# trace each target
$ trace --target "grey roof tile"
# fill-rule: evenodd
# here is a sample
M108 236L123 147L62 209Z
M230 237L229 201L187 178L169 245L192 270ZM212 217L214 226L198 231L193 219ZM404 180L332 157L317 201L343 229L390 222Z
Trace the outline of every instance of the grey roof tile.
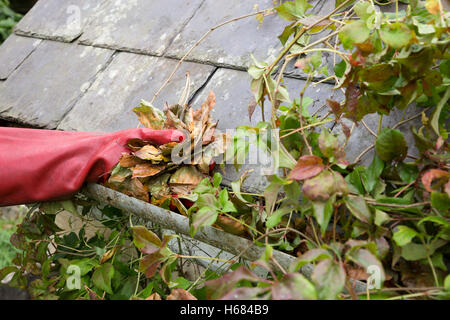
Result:
M128 53L119 53L107 68L102 72L89 90L77 103L71 111L60 124L59 128L64 129L83 131L112 131L136 127L138 123L137 117L131 110L138 105L141 99L150 100L172 71L177 62L172 59L153 57ZM186 72L190 73L192 94L204 84L215 67L193 63L184 63L169 84L156 99L154 105L162 109L165 103L173 104L178 102L179 97L185 86Z
M112 51L104 49L89 47L50 41L44 41L16 71L6 81L0 93L0 118L10 119L38 127L55 128L64 115L68 111L79 96L88 89L97 73L107 62L112 55Z
M110 48L123 49L134 52L141 52L150 54L161 55L166 49L175 35L177 35L192 16L203 0L192 0L188 1L170 0L116 0L105 2L93 15L91 21L88 25L81 39L82 43Z
M192 53L188 58L197 61L205 61L219 65L243 68L248 67L251 61L250 54L253 53L258 60L274 59L281 48L281 44L276 37L281 33L286 22L275 15L265 17L263 24L258 28L258 21L254 16L230 23L212 32ZM201 37L206 32L212 27L233 18L249 13L255 12L254 5L258 4L260 9L272 8L273 0L256 0L252 1L232 0L226 1L205 1L180 34L176 36L168 51L167 55L179 58L183 56Z
M36 36L48 39L58 40L66 42L71 42L82 34L85 25L89 19L90 14L105 0L74 1L72 0L40 0L18 24L15 28L17 34Z
M205 100L211 89L216 95L216 105L213 111L216 119L220 119L218 126L221 129L227 129L234 128L238 125L255 125L262 119L261 108L257 107L250 122L248 115L248 104L253 97L250 88L251 77L246 72L221 68L214 75L199 95L194 99L194 104L198 104ZM320 84L316 86L311 85L306 90L305 95L313 99L313 103L308 109L312 113L324 105L327 98L332 98L334 93L334 99L341 99L343 96L342 92L332 90L333 86L326 84ZM285 78L285 83L291 95L291 99L297 99L306 82L302 80L290 78ZM270 109L270 102L266 101L265 120L269 121L271 112Z
M40 44L41 40L37 39L22 37L11 34L4 43L0 46L0 61L3 61L0 65L0 79L2 80L7 78L36 48Z

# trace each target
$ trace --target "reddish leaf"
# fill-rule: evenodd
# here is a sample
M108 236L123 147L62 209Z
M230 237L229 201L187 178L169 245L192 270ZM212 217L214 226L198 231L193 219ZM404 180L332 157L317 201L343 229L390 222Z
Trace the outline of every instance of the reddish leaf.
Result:
M144 256L140 261L139 267L139 271L144 273L145 274L147 278L152 278L155 274L159 266L166 258L166 257L161 254L160 251L158 251L151 254Z
M338 102L334 100L326 99L326 101L328 105L331 109L333 113L334 113L336 117L339 117L341 114L343 110L342 111L342 107L339 102Z
M317 175L322 172L325 167L321 158L317 156L313 155L308 155L300 157L300 158L295 166L291 171L289 175L290 179L298 180L302 180L311 178Z
M166 300L198 300L192 294L185 290L180 288L175 288L174 290L173 288L169 296L167 296Z
M161 296L157 293L155 293L151 294L148 298L147 296L146 300L162 300Z
M258 299L258 296L268 291L268 289L266 288L252 287L241 287L233 290L222 297L221 296L220 300L253 300Z
M354 83L350 83L345 93L346 97L345 108L346 106L346 116L350 119L354 120L355 121L360 120L355 116L357 115L358 103L358 99L361 95L360 91Z
M233 272L226 274L220 278L212 280L206 282L206 294L208 299L217 299L229 293L240 280L246 280L254 282L259 281L267 282L267 281L259 277L246 268L242 266Z
M257 104L256 100L253 97L252 99L249 103L248 106L248 110L249 120L251 123L251 119L254 112L256 108Z
M428 192L432 192L434 191L431 187L433 180L437 179L446 178L450 177L450 173L449 172L438 169L431 169L422 176L422 182L425 188Z

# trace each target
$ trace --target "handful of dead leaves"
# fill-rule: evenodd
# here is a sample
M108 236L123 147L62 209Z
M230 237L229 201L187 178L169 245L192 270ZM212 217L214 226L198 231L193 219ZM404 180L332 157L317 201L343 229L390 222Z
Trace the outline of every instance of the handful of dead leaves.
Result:
M140 101L142 105L132 110L137 114L140 121L145 127L158 130L163 129L176 129L190 134L190 139L185 139L182 145L181 156L177 150L181 149L176 142L158 146L153 145L149 142L138 139L132 139L128 141L128 146L132 152L123 154L119 162L114 168L106 184L108 187L138 199L160 205L169 199L181 212L186 211L177 197L189 194L204 178L208 177L215 163L214 158L224 154L231 138L224 133L217 133L216 128L217 124L211 117L210 113L215 104L215 94L211 91L208 97L199 110L193 110L191 106L187 104L187 98L177 104L170 106L166 105L163 112L144 100ZM176 155L177 162L172 161L172 155Z

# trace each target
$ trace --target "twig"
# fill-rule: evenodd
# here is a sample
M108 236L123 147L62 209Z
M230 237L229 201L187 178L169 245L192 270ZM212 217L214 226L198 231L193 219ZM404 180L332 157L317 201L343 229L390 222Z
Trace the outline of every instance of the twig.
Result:
M365 128L375 137L377 137L377 134L369 127L368 126L364 121L365 120L361 120L362 123Z
M373 144L367 148L363 151L361 153L355 160L355 161L353 162L358 163L364 155L374 148L375 145Z
M150 103L153 104L155 100L162 90L168 85L179 68L184 61L192 52L204 39L208 37L210 33L223 26L230 23L250 17L263 13L272 9L273 8L262 10L234 18L221 23L211 28L205 33L202 36L188 51L178 62L171 73L168 78L164 83L154 95Z

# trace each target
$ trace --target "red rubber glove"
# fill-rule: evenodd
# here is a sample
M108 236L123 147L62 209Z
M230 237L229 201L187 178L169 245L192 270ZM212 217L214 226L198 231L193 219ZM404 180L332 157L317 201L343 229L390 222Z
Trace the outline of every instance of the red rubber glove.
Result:
M119 160L122 153L131 151L125 146L130 138L137 138L157 144L165 144L171 142L181 142L184 136L180 131L174 130L133 129L110 133L93 133L14 128L0 128L0 206L23 204L51 200L61 200L69 197L77 192L85 181L96 182L113 168Z

